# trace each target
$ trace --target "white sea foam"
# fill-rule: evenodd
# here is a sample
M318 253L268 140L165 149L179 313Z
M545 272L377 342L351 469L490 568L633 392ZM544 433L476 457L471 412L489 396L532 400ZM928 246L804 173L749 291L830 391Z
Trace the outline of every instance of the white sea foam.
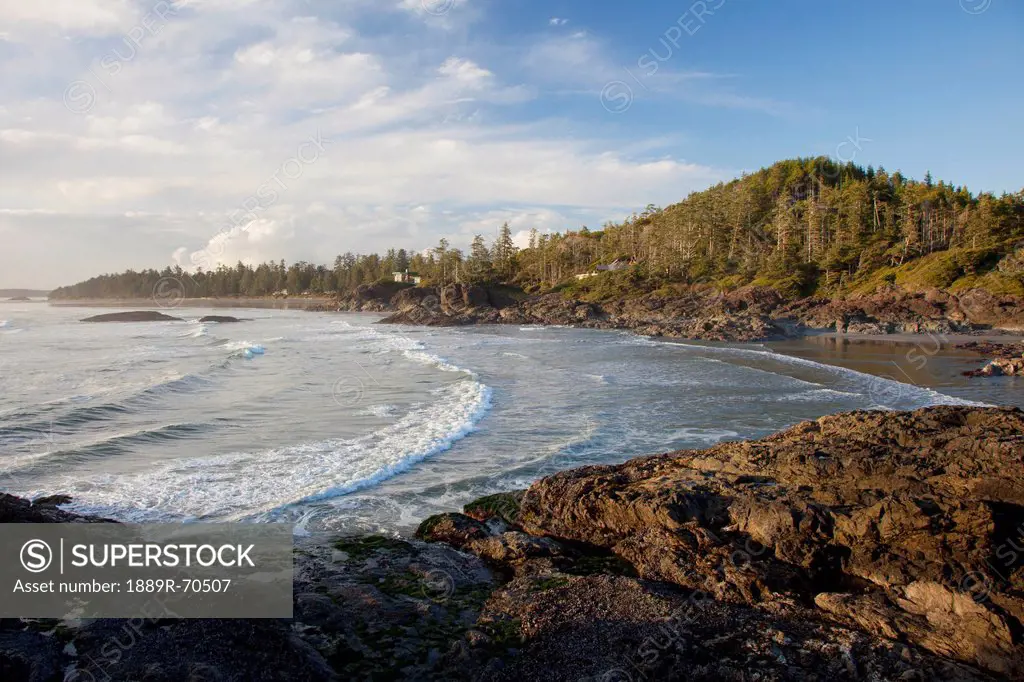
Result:
M437 392L436 399L383 429L358 438L320 441L274 449L179 461L142 474L109 476L73 485L69 492L76 501L74 509L111 514L130 520L211 518L264 520L291 505L336 497L372 486L405 471L422 460L445 451L474 430L491 406L491 389L485 385L469 378L445 386Z
M398 409L395 405L389 404L380 404L378 405L372 405L366 408L364 412L369 415L384 418L390 417L394 415Z
M194 338L199 338L204 337L209 335L209 329L206 324L198 324L196 328L191 331L187 333L182 335L183 337Z
M247 359L251 359L255 356L264 354L267 350L263 345L246 340L225 342L222 346L224 350L226 350L233 355Z
M825 388L821 388L783 395L776 398L776 400L786 402L809 402L833 399L858 399L864 395L860 393L844 391Z
M397 352L409 360L423 365L432 366L443 371L449 372L462 373L475 379L477 375L471 370L456 365L442 357L427 351L424 343L393 332L382 332L375 329L360 328L356 338L369 342L369 350L381 354Z
M736 431L725 429L706 429L685 427L670 433L670 437L673 441L692 442L697 442L703 444L715 444L723 440L730 438L736 438L740 435Z
M619 341L620 345L633 345L653 347L658 346L664 346L687 345L685 344L675 344L663 341L656 340L652 337L644 335L638 335L631 332L623 331Z
M232 352L242 351L250 347L254 343L247 340L241 340L239 341L226 341L221 345L223 349Z

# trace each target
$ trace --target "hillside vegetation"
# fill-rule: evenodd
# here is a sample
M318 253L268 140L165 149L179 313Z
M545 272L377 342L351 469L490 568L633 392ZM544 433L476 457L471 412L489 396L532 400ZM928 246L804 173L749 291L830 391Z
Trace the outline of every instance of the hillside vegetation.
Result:
M270 295L276 292L346 293L361 285L391 278L391 272L408 270L422 276L425 284L469 283L514 285L531 292L557 290L578 298L599 301L662 290L666 293L696 284L730 290L749 284L777 288L787 299L814 294L835 298L872 292L891 283L910 290L983 288L997 294L1024 296L1024 191L997 196L926 178L916 182L899 174L818 157L789 160L691 195L679 203L661 209L652 205L619 223L552 234L531 233L529 247L517 250L507 223L490 246L478 235L467 254L443 240L434 248L418 252L400 248L378 254L337 256L332 267L302 262L287 266L283 261L186 273L178 268L106 275L54 291L52 298L117 297L149 297L163 276L182 280L188 296ZM617 261L623 268L580 280L576 276Z
M664 210L653 207L599 233L573 233L553 239L559 251L580 254L569 262L574 269L588 258L605 261L618 258L639 264L632 272L603 275L570 287L585 292L616 295L630 285L710 282L727 289L746 284L773 286L786 295L866 293L892 282L909 289L984 287L999 293L1023 294L1024 256L1024 192L997 197L986 193L974 195L966 189L941 182L907 180L900 174L818 159L793 159L694 194ZM548 271L548 278L562 274Z

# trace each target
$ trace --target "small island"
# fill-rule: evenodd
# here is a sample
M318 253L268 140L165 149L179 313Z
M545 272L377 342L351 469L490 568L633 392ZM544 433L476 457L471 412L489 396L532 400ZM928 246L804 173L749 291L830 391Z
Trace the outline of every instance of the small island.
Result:
M212 322L217 323L235 323L244 321L243 319L230 316L211 315L200 317L199 322L204 323Z
M81 322L142 322L165 321L180 321L180 318L175 317L164 314L157 311L129 311L122 312L102 314L82 319Z

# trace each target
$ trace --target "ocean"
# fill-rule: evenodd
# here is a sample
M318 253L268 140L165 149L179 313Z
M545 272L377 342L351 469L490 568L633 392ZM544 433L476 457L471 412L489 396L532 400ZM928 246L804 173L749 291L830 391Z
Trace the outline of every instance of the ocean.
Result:
M410 532L426 515L455 509L481 495L525 487L541 476L575 466L620 462L636 456L763 436L806 419L853 409L909 409L943 403L984 403L989 395L1020 395L1004 384L921 387L829 363L828 349L808 345L781 353L770 344L667 343L621 332L542 327L428 328L378 325L379 315L315 313L294 310L234 309L229 313L249 319L237 324L199 323L209 309L170 309L180 322L86 324L78 319L103 311L22 303L0 306L0 490L26 496L65 493L73 497L70 509L130 521L289 521L298 532Z

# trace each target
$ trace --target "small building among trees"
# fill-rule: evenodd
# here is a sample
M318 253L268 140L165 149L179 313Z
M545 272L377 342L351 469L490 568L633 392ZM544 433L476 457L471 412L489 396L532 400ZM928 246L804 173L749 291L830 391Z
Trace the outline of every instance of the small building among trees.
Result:
M395 282L404 283L408 283L416 285L420 284L422 278L416 272L411 272L407 269L404 271L397 271L392 273Z
M612 272L622 270L634 263L617 259L609 264L605 264L597 265L593 271L574 275L577 280L581 280L596 276L602 272Z

